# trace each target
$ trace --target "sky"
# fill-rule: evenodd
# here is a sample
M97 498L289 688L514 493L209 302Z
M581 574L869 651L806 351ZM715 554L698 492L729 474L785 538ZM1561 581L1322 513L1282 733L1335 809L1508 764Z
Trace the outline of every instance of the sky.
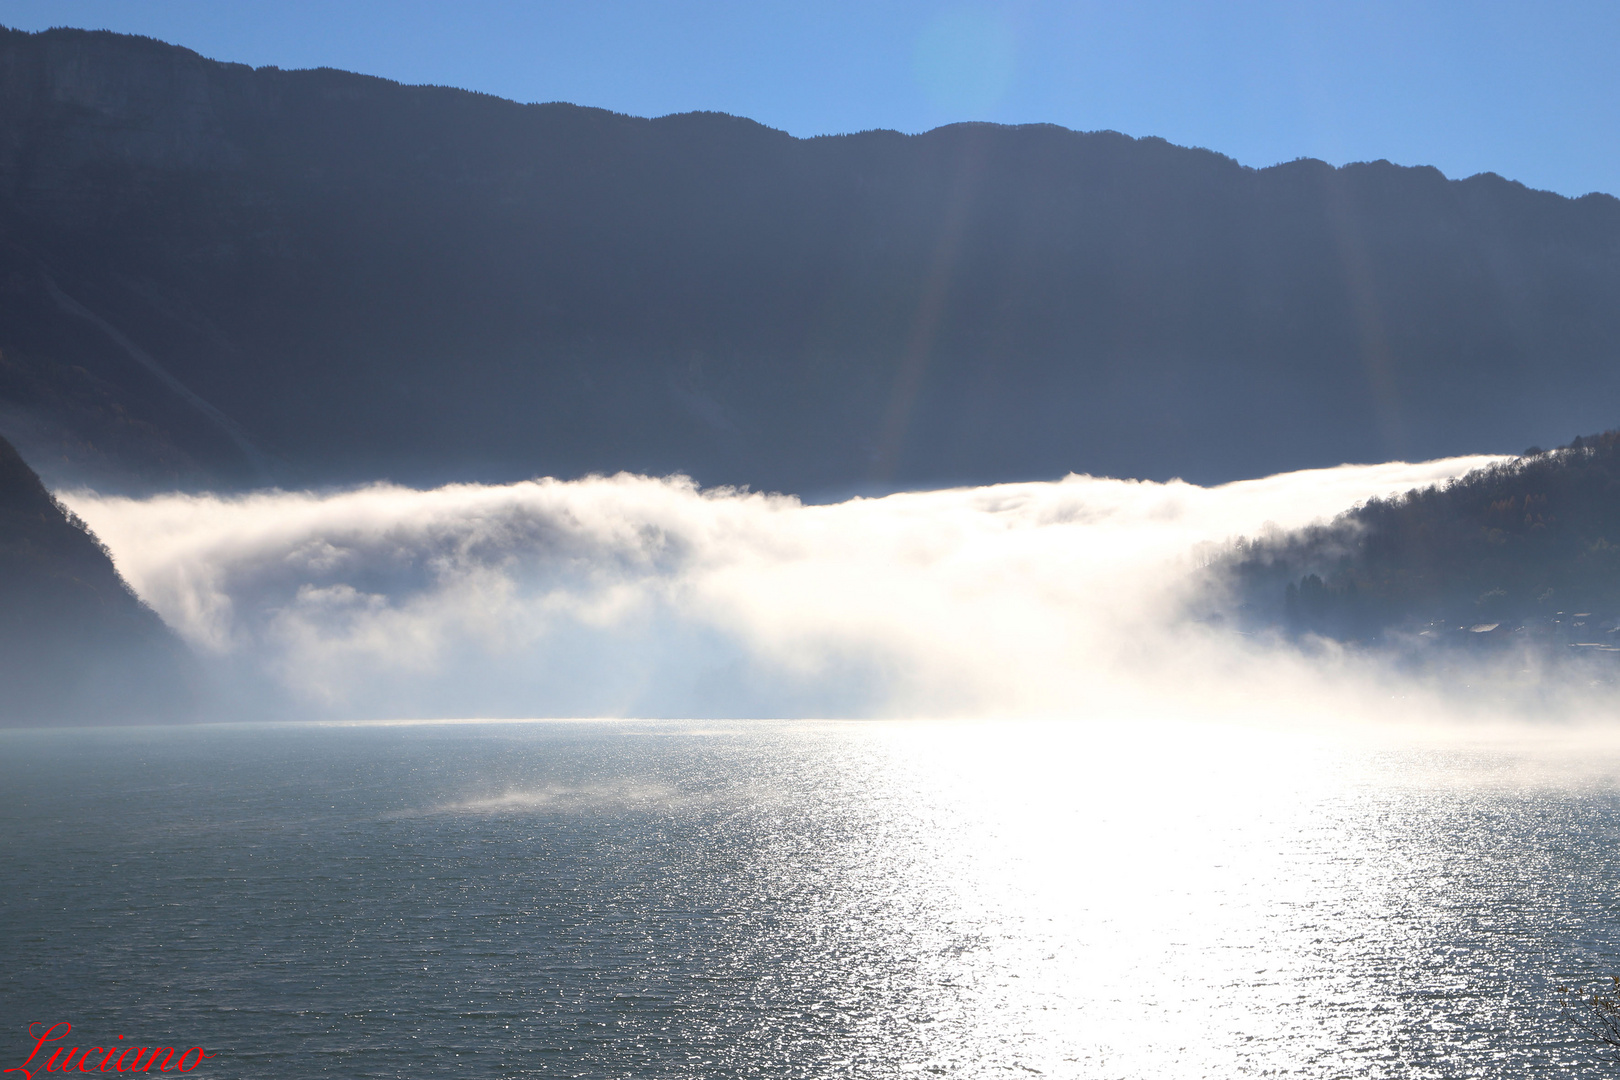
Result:
M1406 165L1434 165L1453 178L1487 171L1568 195L1620 190L1620 4L1598 0L1499 2L1208 0L940 2L909 0L783 4L766 0L556 0L230 0L0 0L0 23L29 31L64 25L142 34L180 44L217 59L290 68L329 66L415 83L459 86L521 101L565 101L646 116L709 109L745 116L800 137L878 128L915 132L960 120L1053 123L1079 130L1108 129L1216 150L1257 168L1307 155L1335 163L1385 158Z

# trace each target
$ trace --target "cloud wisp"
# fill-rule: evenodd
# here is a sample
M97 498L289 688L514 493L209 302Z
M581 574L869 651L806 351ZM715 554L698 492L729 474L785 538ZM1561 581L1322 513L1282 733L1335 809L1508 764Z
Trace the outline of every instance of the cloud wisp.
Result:
M511 716L912 717L1292 712L1327 699L1339 710L1374 709L1394 695L1429 708L1446 688L1389 685L1347 657L1307 656L1180 619L1197 546L1327 518L1360 500L1446 479L1493 459L1463 459L1314 470L1213 487L1070 476L1061 481L914 493L809 507L787 496L698 488L687 479L621 476L416 491L385 484L328 494L271 491L239 496L169 494L140 500L68 491L62 500L93 527L139 594L213 665L236 707L277 715L341 718Z

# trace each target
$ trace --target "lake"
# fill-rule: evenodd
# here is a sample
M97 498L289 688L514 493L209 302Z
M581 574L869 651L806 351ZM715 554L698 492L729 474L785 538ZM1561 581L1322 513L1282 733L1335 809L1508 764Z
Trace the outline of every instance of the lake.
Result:
M200 1045L213 1055L196 1074L217 1077L567 1076L572 1077L1070 1076L1075 1077L1497 1077L1614 1075L1620 1056L1588 1043L1559 1015L1555 986L1620 973L1620 743L1563 729L1484 732L1322 727L1303 717L1296 726L1185 722L495 722L18 730L1 732L0 1068L23 1063L29 1021L73 1023L66 1046Z

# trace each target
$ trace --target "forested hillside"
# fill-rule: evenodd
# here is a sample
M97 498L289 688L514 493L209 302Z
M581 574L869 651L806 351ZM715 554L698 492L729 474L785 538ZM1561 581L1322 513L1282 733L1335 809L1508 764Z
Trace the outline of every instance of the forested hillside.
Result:
M1411 491L1391 499L1373 499L1328 523L1284 536L1243 542L1215 567L1233 583L1240 617L1247 623L1347 639L1375 640L1394 632L1483 643L1515 636L1603 650L1614 645L1620 618L1620 431L1609 431L1546 453L1536 448L1515 459L1470 473L1444 486Z
M126 490L326 484L388 477L414 483L633 469L826 496L866 488L1097 474L1217 481L1315 465L1507 450L1606 422L1620 403L1620 203L1604 194L1569 200L1488 175L1450 181L1433 169L1304 160L1252 170L1216 153L1106 132L964 124L913 136L883 131L801 140L736 117L702 113L643 119L565 104L530 105L332 71L254 70L146 39L61 29L36 35L0 30L0 427L50 481Z

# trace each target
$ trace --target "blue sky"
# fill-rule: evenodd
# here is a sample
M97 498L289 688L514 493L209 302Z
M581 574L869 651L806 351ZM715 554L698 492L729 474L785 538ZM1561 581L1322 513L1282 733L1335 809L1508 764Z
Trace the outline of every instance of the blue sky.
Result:
M213 58L284 67L334 66L411 82L462 86L524 101L571 101L644 116L706 108L739 114L801 136L883 127L913 132L961 119L1055 123L1082 130L1110 129L1211 148L1257 167L1301 156L1435 165L1452 177L1488 170L1564 194L1620 190L1620 3L1607 2L1196 2L1192 0L942 3L908 0L837 3L456 0L0 0L0 23L28 30L67 25L140 33L185 45Z

